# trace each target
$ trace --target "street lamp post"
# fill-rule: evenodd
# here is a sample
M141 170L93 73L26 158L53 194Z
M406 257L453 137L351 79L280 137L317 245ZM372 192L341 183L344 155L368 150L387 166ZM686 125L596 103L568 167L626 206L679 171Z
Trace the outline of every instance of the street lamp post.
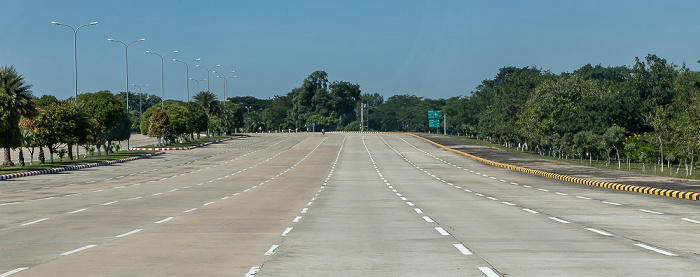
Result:
M139 86L135 84L131 84L134 86L138 87L139 89L139 108L140 120L140 124L143 120L142 115L142 88Z
M128 62L128 48L132 43L145 41L145 38L143 38L138 40L132 41L127 44L121 41L115 40L110 38L108 41L121 43L121 44L125 46L125 50L126 78L126 109L127 115L129 112L129 88L128 83L129 83ZM131 148L130 147L130 139L127 139L127 149Z
M65 26L71 28L74 32L74 59L75 81L75 105L77 105L78 87L77 63L77 31L81 28L86 26L97 25L98 23L97 21L91 22L92 23L82 25L76 28L73 28L72 26L64 24L54 21L50 23L60 26ZM79 146L80 145L76 144L76 156L79 156Z
M190 78L189 77L189 64L195 61L200 61L201 59L202 58L198 58L196 59L189 62L189 63L175 59L173 59L173 61L182 63L186 65L187 72L186 70L187 75L186 79L187 93L187 102L191 101L190 100L189 87L189 79L192 79Z
M205 67L204 67L200 65L196 65L196 67L200 67L206 69L207 71L207 91L210 91L209 83L210 75L209 77L210 69ZM215 65L212 69L218 67L220 67L220 65Z
M87 26L93 25L97 25L98 23L97 21L87 24L82 25L76 28L73 28L72 26L64 24L54 21L50 22L56 25L69 27L70 28L74 31L74 57L75 79L75 102L77 106L77 96L78 92L77 79L78 81L77 72L77 31L81 28Z
M147 50L146 53L153 54L159 56L161 59L161 78L162 98L162 110L164 110L164 77L163 73L164 63L164 57L170 54L178 53L178 50L161 55L157 53L153 52Z
M192 80L197 82L198 87L197 92L200 92L200 81L205 81L208 79L197 80L193 78L189 78L189 80Z
M227 80L228 78L223 73L215 71L212 71L213 73L221 75L221 77L217 75L217 78L223 78L225 82L224 90L224 94L223 97L224 101L227 101L227 94L228 96L227 87ZM236 72L232 70L231 73L232 73ZM234 78L237 76L234 76L230 78Z

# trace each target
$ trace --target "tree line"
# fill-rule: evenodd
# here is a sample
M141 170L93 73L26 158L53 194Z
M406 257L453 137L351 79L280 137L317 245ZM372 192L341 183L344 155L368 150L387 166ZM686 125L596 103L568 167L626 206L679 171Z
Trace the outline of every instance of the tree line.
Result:
M682 167L689 176L698 155L697 148L700 142L700 73L688 69L684 64L679 66L651 53L642 59L636 58L633 66L604 66L587 64L573 71L557 74L533 66L501 68L493 78L482 81L469 95L452 97L447 99L432 99L406 94L389 96L385 101L380 94L362 94L358 85L337 81L328 85L326 72L318 71L308 76L300 87L291 90L288 94L265 100L249 96L230 98L232 102L239 104L244 112L244 129L248 131L269 131L299 128L307 129L313 123L328 130L360 131L360 103L365 103L368 111L365 120L369 130L415 132L442 131L428 128L427 110L443 110L447 117L447 129L450 134L474 137L517 149L561 158L596 159L603 159L609 164L616 161L619 168L624 163L657 164L663 171L676 164L676 172Z
M169 100L162 103L160 96L130 93L129 111L126 111L126 92L115 94L108 91L81 94L76 98L60 100L51 95L44 95L39 98L33 96L30 84L26 84L23 76L12 67L4 66L0 70L0 147L4 148L4 166L14 166L9 149L19 149L19 166L25 166L23 149L29 151L31 164L37 147L39 161L44 164L45 158L44 148L48 149L51 162L56 151L61 158L67 154L70 161L74 159L73 146L78 145L83 147L87 153L96 150L100 156L103 150L108 154L118 149L120 145L112 143L129 139L132 133L141 133L148 136L158 138L160 144L193 140L205 131L207 135L214 134L230 133L243 125L242 113L236 104L219 101L216 95L208 91L203 91L194 96L194 102L186 102Z

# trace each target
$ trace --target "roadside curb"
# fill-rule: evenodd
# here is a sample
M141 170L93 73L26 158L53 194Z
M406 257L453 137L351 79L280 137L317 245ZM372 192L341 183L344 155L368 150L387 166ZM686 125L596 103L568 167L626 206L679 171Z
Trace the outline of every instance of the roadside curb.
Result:
M20 177L40 175L45 174L52 174L66 171L70 171L100 166L109 165L131 161L144 158L149 158L153 156L157 156L166 153L163 151L155 153L115 160L112 160L95 163L86 164L66 167L60 167L49 169L18 173L14 173L2 175L0 175L0 180L4 180L16 178Z
M210 142L188 147L178 147L150 148L130 148L128 149L134 151L134 150L155 151L160 151L181 150L189 150L209 145L215 143L219 143L221 142L239 138L250 137L250 135L244 135L240 136L237 136Z
M574 177L566 175L547 172L539 170L535 170L523 167L496 162L482 158L447 147L417 135L408 133L395 133L412 136L423 140L445 150L459 154L489 165L508 169L523 172L529 174L576 183L613 189L641 193L684 199L695 200L700 200L700 193L656 188L643 186L629 185L609 182L597 181L578 177Z

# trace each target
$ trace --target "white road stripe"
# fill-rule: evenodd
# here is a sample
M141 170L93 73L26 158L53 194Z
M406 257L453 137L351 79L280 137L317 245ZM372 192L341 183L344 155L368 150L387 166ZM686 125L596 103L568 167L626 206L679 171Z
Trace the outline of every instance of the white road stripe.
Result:
M273 254L274 254L275 250L280 246L278 245L274 245L263 255L269 256Z
M91 248L96 246L98 245L89 245L77 249L66 252L65 252L59 255L65 256L78 252Z
M37 220L27 223L22 224L19 226L25 226L41 222L50 219L48 218L43 218L38 220Z
M0 206L10 205L19 204L23 202L11 202L9 203L4 203L0 204Z
M303 214L307 212L308 210L308 208L303 208L301 212Z
M119 202L117 201L114 201L110 202L102 204L103 205L105 206L113 204Z
M296 223L299 222L302 218L302 216L297 216L292 222Z
M524 210L524 211L534 214L539 214L539 212L529 209L526 208L522 210Z
M472 251L471 253L463 244L452 244L464 255L472 255Z
M638 244L640 243L636 244L635 245L643 248L649 250L665 255L670 256L678 256L678 255L667 251L652 247L644 244Z
M441 227L435 227L435 230L439 232L440 234L444 236L448 236L449 234L448 232Z
M568 194L560 192L556 192L555 194L565 196L569 195Z
M196 210L199 208L194 208L190 209L182 212L184 213L188 213Z
M18 268L7 272L0 275L0 277L6 277L19 272L25 270L29 268L27 267L21 267L23 268Z
M622 204L606 201L602 201L602 203L616 206L620 206Z
M421 209L417 208L415 208L413 209L417 212L415 213L422 214L423 213Z
M288 227L290 228L286 228L286 229L282 234L282 236L287 236L293 229L293 227Z
M586 200L590 200L592 199L587 197L581 196L577 196L575 197L581 199Z
M700 224L700 221L693 220L688 218L682 218L682 220L693 223Z
M499 199L492 197L488 197L486 198L494 201L498 201Z
M516 204L508 202L505 202L505 201L501 203L511 206L515 206Z
M549 217L549 219L562 223L567 224L571 222L564 220L554 217Z
M427 222L431 223L435 223L434 222L431 218L427 216L423 216L422 218Z
M87 208L83 208L81 209L69 212L66 214L73 214L81 212L87 210Z
M614 236L614 235L603 231L591 228L584 228L587 230L592 232L597 233L604 236Z
M640 209L638 210L646 213L656 214L658 215L662 215L665 213L653 211L642 209Z
M202 205L203 206L207 206L215 203L215 201L211 201L213 202L209 202Z
M120 238L125 237L139 232L143 230L144 229L138 229L122 234L115 236L118 238Z
M155 222L156 224L160 224L171 220L175 218L173 217L169 217L167 218L166 218L162 220Z
M491 269L492 268L486 267L478 267L478 269L484 273L487 277L498 277L500 276Z

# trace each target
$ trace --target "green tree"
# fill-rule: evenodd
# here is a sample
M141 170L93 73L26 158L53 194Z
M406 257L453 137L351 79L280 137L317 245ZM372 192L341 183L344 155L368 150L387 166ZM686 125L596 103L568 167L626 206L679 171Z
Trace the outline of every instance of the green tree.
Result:
M165 138L172 135L172 126L170 125L170 121L168 116L166 112L157 108L153 113L150 118L150 122L148 134L149 137L157 137L159 141L159 145L163 145L165 142Z
M190 132L193 128L191 125L192 124L192 120L190 112L185 106L177 102L168 101L165 106L165 111L168 116L170 120L170 124L172 128L172 136L178 138L182 141L187 139Z
M2 112L7 114L3 116L3 122L1 131L3 139L0 139L0 147L4 147L5 151L4 156L4 166L15 166L11 160L10 149L21 146L21 138L19 124L20 116L32 116L36 114L33 97L31 90L31 85L26 84L22 75L18 74L13 66L9 67L5 66L0 69L0 95L4 95L0 101Z
M189 125L192 128L187 131L190 133L190 138L194 140L194 133L196 133L198 139L201 132L206 132L208 127L207 123L208 117L201 105L197 103L193 102L187 102L183 105L188 109L191 117L191 121Z
M215 94L208 91L202 91L193 96L196 103L200 104L204 110L208 118L207 121L211 120L211 117L217 114L221 111L219 103L218 98ZM207 132L207 136L211 135L210 134L210 130L208 128ZM211 125L208 121L207 126Z
M97 146L98 151L98 155L101 155L100 148L106 143L110 145L113 140L122 140L130 138L130 123L123 104L118 98L108 91L98 91L100 92L82 94L78 96L78 103L81 104L85 112L90 115L96 120L99 126L96 135L92 144Z

